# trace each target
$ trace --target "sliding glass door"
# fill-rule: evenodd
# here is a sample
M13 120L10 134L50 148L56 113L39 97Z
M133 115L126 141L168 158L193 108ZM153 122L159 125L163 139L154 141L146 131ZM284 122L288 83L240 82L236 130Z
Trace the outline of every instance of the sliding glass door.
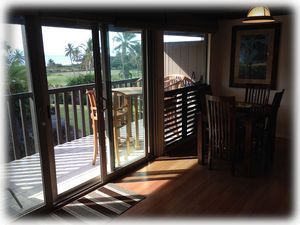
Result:
M91 107L98 107L90 104L94 95L89 95L86 93L95 93L95 81L92 34L91 29L68 28L43 26L42 28L45 58L50 104L51 119L56 172L57 188L58 195L93 179L100 181L100 166L97 122L97 113Z
M11 36L7 36L6 41L7 65L7 110L6 117L7 121L6 170L6 195L8 213L14 216L20 215L46 203L51 207L57 202L92 185L108 180L109 176L117 171L144 159L147 155L146 106L143 43L143 30L111 27L100 30L98 24L86 24L82 28L76 23L67 27L59 27L52 25L51 21L47 21L47 25L41 25L42 21L37 17L28 16L26 22L26 35L22 33L24 29L23 25L9 25L7 29L11 32ZM30 40L26 42L31 50L27 56L25 35ZM32 72L36 78L30 77Z
M18 24L6 24L5 29L7 33L5 40L6 59L5 64L6 69L5 110L5 136L6 143L4 151L5 153L5 189L3 189L5 198L5 207L8 215L14 217L18 216L34 209L44 204L44 197L43 180L41 162L40 146L37 131L36 103L33 96L32 85L32 75L30 71L29 61L25 33L24 25Z
M107 169L109 174L118 169L133 163L146 156L145 114L144 93L144 69L143 60L142 37L142 30L136 30L121 28L110 26L106 33L107 54L103 56L108 59L105 72L103 77L106 85L106 90L107 104L111 106L106 108L105 115L106 125L106 129L108 136L106 149Z

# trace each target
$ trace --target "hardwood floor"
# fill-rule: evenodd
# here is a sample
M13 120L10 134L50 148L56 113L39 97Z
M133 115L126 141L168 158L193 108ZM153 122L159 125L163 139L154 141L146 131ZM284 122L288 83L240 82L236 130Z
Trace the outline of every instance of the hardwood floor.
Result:
M275 157L273 170L268 176L260 175L253 177L235 176L231 176L229 165L225 164L220 168L209 171L207 167L199 165L195 156L185 157L162 157L120 180L114 183L127 189L146 196L144 200L121 215L117 220L132 218L159 217L157 218L192 217L200 218L211 217L236 216L245 217L249 216L254 217L282 217L286 218L292 214L293 202L291 168L290 148L289 143L284 139L277 140Z

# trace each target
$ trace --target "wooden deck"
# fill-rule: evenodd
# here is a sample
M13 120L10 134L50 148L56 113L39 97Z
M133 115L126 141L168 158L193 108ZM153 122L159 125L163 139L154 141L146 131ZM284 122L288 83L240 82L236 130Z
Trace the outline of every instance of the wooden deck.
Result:
M8 189L5 195L5 205L7 205L7 214L14 217L21 214L35 206L43 203L42 181L40 163L40 156L38 153L6 164L6 187L10 189L21 203L24 208L20 208L17 203L13 198ZM92 165L93 145L93 135L92 135L75 140L54 147L55 154L57 182L58 186L58 193L61 193L67 190L93 178L100 175L100 170L99 159L97 160L95 166ZM143 150L134 148L134 144L132 142L132 151L128 158L125 157L125 144L120 147L120 154L121 166L137 159L143 156L144 152ZM143 121L139 120L140 134L140 139L141 149L144 145L144 134ZM121 137L127 133L125 127L120 130ZM132 127L132 132L134 135L135 129L134 124Z

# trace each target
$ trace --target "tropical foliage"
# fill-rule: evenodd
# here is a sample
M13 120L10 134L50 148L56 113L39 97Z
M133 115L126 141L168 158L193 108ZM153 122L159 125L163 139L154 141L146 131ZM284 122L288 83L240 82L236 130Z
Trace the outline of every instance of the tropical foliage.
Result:
M91 72L93 67L93 51L92 40L90 37L87 42L78 46L75 47L73 44L69 43L67 45L65 48L65 56L69 56L69 58L72 66L75 61L77 64L81 64L82 68L84 68L86 72L86 74Z
M94 74L87 74L85 75L81 74L81 75L74 77L70 78L67 82L66 86L70 86L84 84L92 83L96 82L94 80Z
M6 68L8 76L7 78L9 93L15 93L24 92L28 91L27 74L27 72L25 64L25 59L23 51L22 51L18 49L13 49L10 45L6 44L6 59L7 63L6 64Z
M132 78L132 74L129 73L130 69L133 69L134 65L138 65L141 61L141 47L139 42L136 38L135 34L131 32L118 32L116 36L113 37L113 41L117 42L117 46L113 49L116 51L116 60L119 60L121 65L121 75L122 75L124 79Z
M93 52L93 43L91 37L84 43L76 46L72 43L68 43L65 47L65 55L70 59L70 65L64 65L57 63L51 58L46 62L49 86L51 88L59 87L67 85L68 86L79 84L94 82L93 69L94 65ZM142 60L141 43L138 39L135 33L129 32L117 32L113 39L115 43L115 55L111 56L111 68L114 73L112 73L112 80L127 79L135 77L139 77L142 70ZM25 62L24 52L18 49L14 49L6 43L5 48L6 49L7 71L8 75L7 80L10 93L28 92L27 72ZM57 75L54 82L52 85L50 76ZM67 72L73 73L73 76L69 77L64 77ZM63 78L66 80L60 82L58 78ZM85 75L81 72L81 71L85 71Z

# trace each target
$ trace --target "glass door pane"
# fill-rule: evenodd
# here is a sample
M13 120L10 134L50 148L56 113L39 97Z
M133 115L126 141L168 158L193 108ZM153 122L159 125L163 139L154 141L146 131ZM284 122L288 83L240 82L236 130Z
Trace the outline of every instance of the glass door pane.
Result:
M110 27L108 32L109 52L109 63L110 67L106 79L108 98L110 107L107 107L106 113L107 129L105 130L110 130L109 140L110 145L107 150L108 173L113 171L117 168L123 167L145 157L145 143L144 108L143 65L142 42L142 30L134 30L122 29L114 27ZM111 119L107 118L111 115Z
M95 112L90 110L92 105L86 91L93 91L95 88L95 80L93 60L92 33L89 29L79 29L42 26L45 57L51 112L52 127L57 181L58 194L62 193L95 178L100 180L100 165L99 154L94 158L94 151L98 153L99 145L98 147L97 129L95 132L93 125L97 117Z
M5 161L5 186L4 193L6 210L9 216L15 217L44 204L43 182L41 170L41 163L39 146L37 132L37 125L34 100L31 85L31 76L29 68L29 61L27 56L27 52L24 26L18 24L14 25L10 24L5 25L7 36L5 37L6 69L6 88L5 92L6 96L5 100L6 104L5 119L6 123L5 130L7 143L5 149L6 156Z

